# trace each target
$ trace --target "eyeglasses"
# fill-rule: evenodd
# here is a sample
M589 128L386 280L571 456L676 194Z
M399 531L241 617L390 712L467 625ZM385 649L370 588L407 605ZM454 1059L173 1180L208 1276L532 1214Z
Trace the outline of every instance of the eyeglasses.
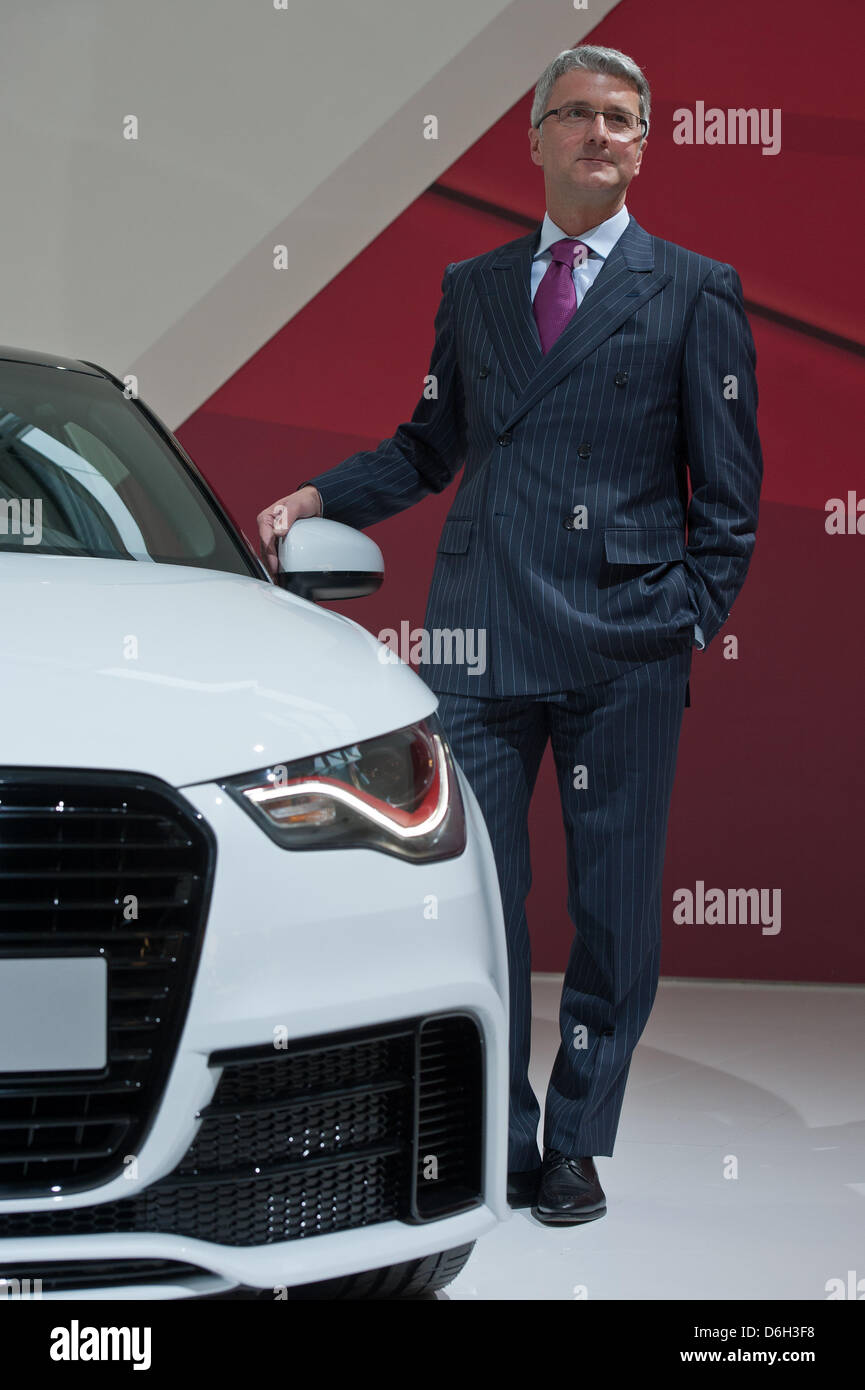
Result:
M584 130L593 124L597 115L603 116L607 131L611 139L622 141L632 140L639 133L645 136L648 131L648 121L629 112L617 111L599 111L580 104L569 104L564 106L547 111L537 125L538 129L549 116L555 116L560 124L571 130Z

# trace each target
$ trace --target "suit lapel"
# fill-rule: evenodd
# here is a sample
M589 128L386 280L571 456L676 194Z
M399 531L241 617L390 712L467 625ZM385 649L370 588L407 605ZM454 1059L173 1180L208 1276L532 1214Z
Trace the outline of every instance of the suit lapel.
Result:
M655 294L673 277L655 270L652 239L632 217L565 329L545 356L542 351L533 312L530 285L532 259L539 240L541 228L510 244L493 260L473 270L474 281L488 330L498 356L518 399L503 428L509 428L549 390Z
M473 270L474 281L488 330L503 368L517 396L522 397L544 360L533 312L530 289L531 264L540 236L539 226L535 231L502 249L495 260Z

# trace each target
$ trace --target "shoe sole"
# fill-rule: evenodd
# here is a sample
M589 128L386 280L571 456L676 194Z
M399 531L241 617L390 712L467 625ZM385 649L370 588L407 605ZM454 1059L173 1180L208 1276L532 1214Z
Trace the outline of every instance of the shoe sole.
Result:
M542 1224L554 1226L582 1224L603 1217L608 1209L605 1205L597 1209L581 1212L561 1213L545 1212L536 1206L532 1207L532 1216Z

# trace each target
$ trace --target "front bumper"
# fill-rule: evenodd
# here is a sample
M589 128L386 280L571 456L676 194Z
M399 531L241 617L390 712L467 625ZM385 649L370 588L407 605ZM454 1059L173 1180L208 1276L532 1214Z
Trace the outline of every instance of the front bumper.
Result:
M181 1297L245 1287L278 1289L394 1264L472 1242L509 1214L505 1197L507 1137L507 965L497 881L487 833L471 790L460 773L469 831L467 850L459 858L427 866L407 864L367 850L296 853L280 849L213 783L187 788L182 793L214 829L218 847L215 876L202 953L180 1044L159 1109L138 1154L130 1155L124 1173L98 1187L64 1196L0 1200L0 1269L74 1260L149 1259L178 1261L185 1267L177 1278L43 1295L74 1298ZM52 1234L7 1234L16 1214L29 1213L35 1220L14 1230L49 1230L58 1212L140 1199L149 1189L176 1174L203 1122L196 1117L212 1102L222 1071L213 1055L338 1034L442 1014L465 1015L477 1025L483 1058L482 1121L479 1194L473 1207L413 1225L411 1216L287 1240L242 1245L202 1240L176 1229Z

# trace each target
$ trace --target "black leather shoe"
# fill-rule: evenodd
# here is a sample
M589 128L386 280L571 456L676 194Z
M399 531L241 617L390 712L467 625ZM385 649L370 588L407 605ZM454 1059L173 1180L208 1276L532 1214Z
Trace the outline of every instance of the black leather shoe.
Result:
M507 1198L509 1206L513 1209L531 1207L538 1199L542 1168L539 1166L534 1169L526 1171L509 1171L507 1175Z
M532 1209L532 1214L539 1222L549 1225L568 1225L579 1224L600 1218L606 1213L606 1200L592 1157L571 1157L549 1148L544 1154L541 1181L537 1202Z

